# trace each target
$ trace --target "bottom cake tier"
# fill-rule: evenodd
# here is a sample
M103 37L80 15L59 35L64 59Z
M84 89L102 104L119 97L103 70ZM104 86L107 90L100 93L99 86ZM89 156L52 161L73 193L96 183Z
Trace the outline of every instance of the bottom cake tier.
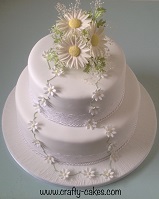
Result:
M39 113L37 117L37 121L39 125L38 132L32 133L28 128L28 123L33 119L35 111L33 105L31 97L29 93L28 84L28 70L26 66L19 79L16 86L15 96L17 115L17 119L18 127L20 132L23 136L24 140L29 144L30 148L37 151L37 153L41 153L46 152L52 156L58 161L69 164L89 164L101 161L109 157L113 153L110 151L116 152L128 143L135 130L136 125L138 117L138 113L140 104L140 87L138 82L135 76L128 66L127 66L125 89L125 93L122 101L119 105L111 114L101 121L98 124L97 128L91 130L84 127L76 127L64 126L53 122L44 117L43 113ZM41 146L38 149L37 146Z

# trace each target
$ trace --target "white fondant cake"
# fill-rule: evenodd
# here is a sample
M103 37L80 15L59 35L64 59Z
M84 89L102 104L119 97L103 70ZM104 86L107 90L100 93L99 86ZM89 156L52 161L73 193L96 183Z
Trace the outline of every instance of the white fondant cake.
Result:
M145 105L141 106L141 100L143 96L140 91L140 85L134 74L126 64L125 56L121 48L112 40L104 35L105 21L101 18L105 11L100 0L96 0L94 11L90 12L82 11L79 7L79 0L76 0L75 5L68 9L63 5L57 4L57 9L60 15L56 25L52 27L51 33L37 42L31 51L28 60L28 65L21 74L17 83L15 91L15 103L17 118L17 124L18 132L29 149L39 155L45 158L51 165L58 177L63 180L73 176L77 176L77 184L84 185L90 184L90 182L83 180L83 176L89 179L96 177L103 177L108 181L114 178L118 173L112 165L118 157L118 152L126 146L134 135L136 127L139 129L144 119L140 117ZM84 167L88 165L93 165L93 169ZM69 167L60 169L62 165ZM105 163L107 164L105 169ZM72 170L69 170L70 166Z

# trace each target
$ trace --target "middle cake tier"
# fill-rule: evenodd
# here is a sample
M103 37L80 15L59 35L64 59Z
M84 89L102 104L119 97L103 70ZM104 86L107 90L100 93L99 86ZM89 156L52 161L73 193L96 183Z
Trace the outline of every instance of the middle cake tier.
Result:
M36 43L31 52L29 56L28 62L29 82L29 91L33 102L37 103L40 97L45 97L44 93L48 86L48 82L55 87L56 91L56 95L55 95L49 99L49 105L47 111L45 107L44 112L45 116L50 120L55 122L61 124L68 126L84 126L86 121L90 119L90 115L89 111L91 103L93 93L96 93L98 89L97 90L96 82L98 81L98 87L100 88L104 95L103 99L98 102L93 101L99 108L99 114L95 115L94 118L97 122L98 121L106 117L114 111L120 104L124 95L125 85L125 80L126 64L125 57L123 52L116 43L108 39L107 46L109 50L109 55L107 58L107 63L106 70L108 70L107 77L103 78L99 81L99 74L93 75L83 72L83 69L66 69L65 74L52 79L53 75L51 70L48 69L48 65L46 59L42 56L44 52L53 47L53 41L51 35L48 35ZM50 62L50 67L54 68L53 62Z

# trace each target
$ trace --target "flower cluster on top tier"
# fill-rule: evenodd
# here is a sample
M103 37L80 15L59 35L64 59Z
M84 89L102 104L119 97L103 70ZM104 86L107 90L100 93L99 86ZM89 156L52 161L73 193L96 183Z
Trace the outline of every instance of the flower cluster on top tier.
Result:
M63 71L64 68L83 68L84 72L96 71L97 72L102 73L106 72L107 58L108 50L106 46L107 40L105 36L104 30L106 22L102 17L106 11L106 9L102 7L102 3L98 0L94 1L94 6L91 11L83 11L80 7L80 1L76 0L75 5L71 4L68 10L65 5L58 3L56 7L59 14L59 18L56 23L56 24L52 26L51 31L52 36L54 43L54 47L49 49L49 50L44 52L43 56L47 61L49 65L49 69L58 70ZM54 61L53 67L52 68L50 62Z

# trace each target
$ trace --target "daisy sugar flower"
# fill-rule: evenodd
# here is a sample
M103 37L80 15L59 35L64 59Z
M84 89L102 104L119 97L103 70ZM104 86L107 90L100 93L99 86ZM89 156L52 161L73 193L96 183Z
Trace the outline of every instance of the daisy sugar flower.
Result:
M70 37L66 37L65 40L64 39L60 45L59 43L58 53L59 59L63 62L65 63L66 67L71 68L76 68L76 69L85 67L85 64L87 64L90 57L90 50L85 43L75 36L68 36Z
M89 15L85 12L78 8L78 6L75 6L75 7L68 9L65 8L61 16L59 16L59 20L58 20L56 25L58 29L62 32L63 32L67 35L74 33L76 33L80 31L84 30L90 26L91 19L88 18ZM60 11L60 9L61 8L57 7L57 10Z
M105 27L101 26L98 28L96 23L92 22L89 30L90 44L91 55L94 57L103 57L105 54L105 49L106 41L105 37L104 28Z
M64 180L67 180L65 179L69 178L70 174L70 171L67 169L63 168L63 169L59 171L59 177Z

